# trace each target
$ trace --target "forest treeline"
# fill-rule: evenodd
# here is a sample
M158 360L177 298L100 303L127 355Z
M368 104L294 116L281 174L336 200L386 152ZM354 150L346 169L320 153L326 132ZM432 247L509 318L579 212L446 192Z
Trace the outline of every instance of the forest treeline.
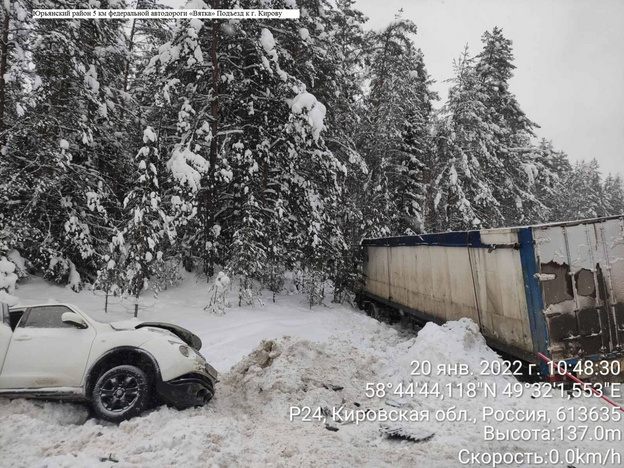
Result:
M357 287L359 258L356 247L362 238L515 225L624 214L624 190L620 176L602 175L593 154L575 165L550 141L534 136L538 126L526 115L508 85L515 69L511 42L498 27L484 33L480 51L459 50L446 102L440 108L419 46L416 22L399 17L385 29L371 32L351 0L214 0L206 4L223 8L301 8L300 20L273 21L201 20L33 20L29 10L40 8L126 8L124 0L5 0L2 9L0 80L0 257L22 255L34 270L77 289L87 282L107 291L115 287L137 297L146 287L162 288L175 281L179 266L211 275L222 269L240 279L244 288L256 283L276 293L281 290L285 270L304 270L310 301L323 297L323 284L331 280L336 301ZM155 0L140 0L133 8L161 8Z

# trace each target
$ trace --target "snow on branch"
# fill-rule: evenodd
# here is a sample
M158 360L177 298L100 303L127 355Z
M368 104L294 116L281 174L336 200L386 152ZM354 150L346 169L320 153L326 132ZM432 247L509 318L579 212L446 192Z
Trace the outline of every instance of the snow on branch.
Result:
M201 175L209 170L209 162L201 156L193 152L187 147L181 148L180 146L176 146L171 157L167 163L167 167L171 172L174 178L183 185L186 183L193 192L197 192L201 186Z
M320 133L324 128L324 121L327 110L325 106L317 100L315 96L308 92L304 91L295 97L293 101L290 103L291 111L295 114L301 114L305 108L307 111L308 121L313 130L313 135L315 140L318 140Z

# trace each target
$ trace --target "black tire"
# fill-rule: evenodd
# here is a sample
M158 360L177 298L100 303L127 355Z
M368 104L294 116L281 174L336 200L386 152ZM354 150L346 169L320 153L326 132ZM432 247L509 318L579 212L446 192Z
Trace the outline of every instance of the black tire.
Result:
M139 415L148 408L151 398L151 390L147 376L141 369L130 365L122 365L110 369L99 377L95 385L92 395L92 406L97 417L115 423L119 423Z
M380 320L380 310L376 303L370 302L366 303L366 314L371 317L375 319Z

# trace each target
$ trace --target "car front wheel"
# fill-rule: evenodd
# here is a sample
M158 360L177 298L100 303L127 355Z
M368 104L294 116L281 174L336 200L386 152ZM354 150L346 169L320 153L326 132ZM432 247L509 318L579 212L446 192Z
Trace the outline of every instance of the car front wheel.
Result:
M116 423L138 416L147 408L150 400L151 392L147 376L141 369L130 365L123 365L112 368L100 376L95 385L92 395L92 402L94 411L99 418Z

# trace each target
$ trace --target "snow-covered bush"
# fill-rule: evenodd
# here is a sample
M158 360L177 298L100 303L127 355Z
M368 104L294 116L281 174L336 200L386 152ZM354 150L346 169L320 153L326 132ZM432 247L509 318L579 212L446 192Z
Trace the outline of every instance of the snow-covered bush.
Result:
M264 302L262 299L262 284L246 276L241 276L239 279L239 307L245 305L252 306L257 303L259 306L264 307Z
M295 289L295 290L291 292L299 292L303 291L304 287L304 281L305 277L303 272L301 269L297 268L296 270L292 272L292 283Z
M267 266L267 271L263 280L267 288L272 294L272 301L276 303L276 295L280 293L284 288L285 281L284 274L284 266L273 262Z
M26 259L23 258L18 250L12 249L8 251L6 256L9 261L15 264L16 268L15 272L20 280L29 276L28 271L29 265Z
M15 273L16 269L16 265L10 261L5 257L0 257L0 290L5 292L11 295L15 290L16 283L18 279L18 275Z
M44 274L45 278L50 279L58 283L65 284L69 288L75 292L79 292L83 289L84 284L80 274L77 270L75 264L70 260L66 258L56 256L52 256L50 260L48 267Z
M304 283L307 302L311 309L315 305L320 305L324 301L327 284L325 277L321 272L315 271L307 271L305 274L305 278Z
M111 255L106 255L102 258L103 266L98 272L96 281L93 286L94 294L98 291L102 291L105 297L105 303L104 308L105 312L108 312L109 295L121 295L123 292L122 288L123 280L123 276L119 268L119 256L116 261Z
M179 285L183 278L182 273L183 266L181 260L177 257L175 257L164 261L159 265L150 281L152 289L154 290L156 296L160 292Z
M209 286L208 295L209 301L204 310L206 310L212 314L217 315L225 315L225 308L230 307L230 304L227 296L230 289L230 278L223 272L219 272L213 283Z

